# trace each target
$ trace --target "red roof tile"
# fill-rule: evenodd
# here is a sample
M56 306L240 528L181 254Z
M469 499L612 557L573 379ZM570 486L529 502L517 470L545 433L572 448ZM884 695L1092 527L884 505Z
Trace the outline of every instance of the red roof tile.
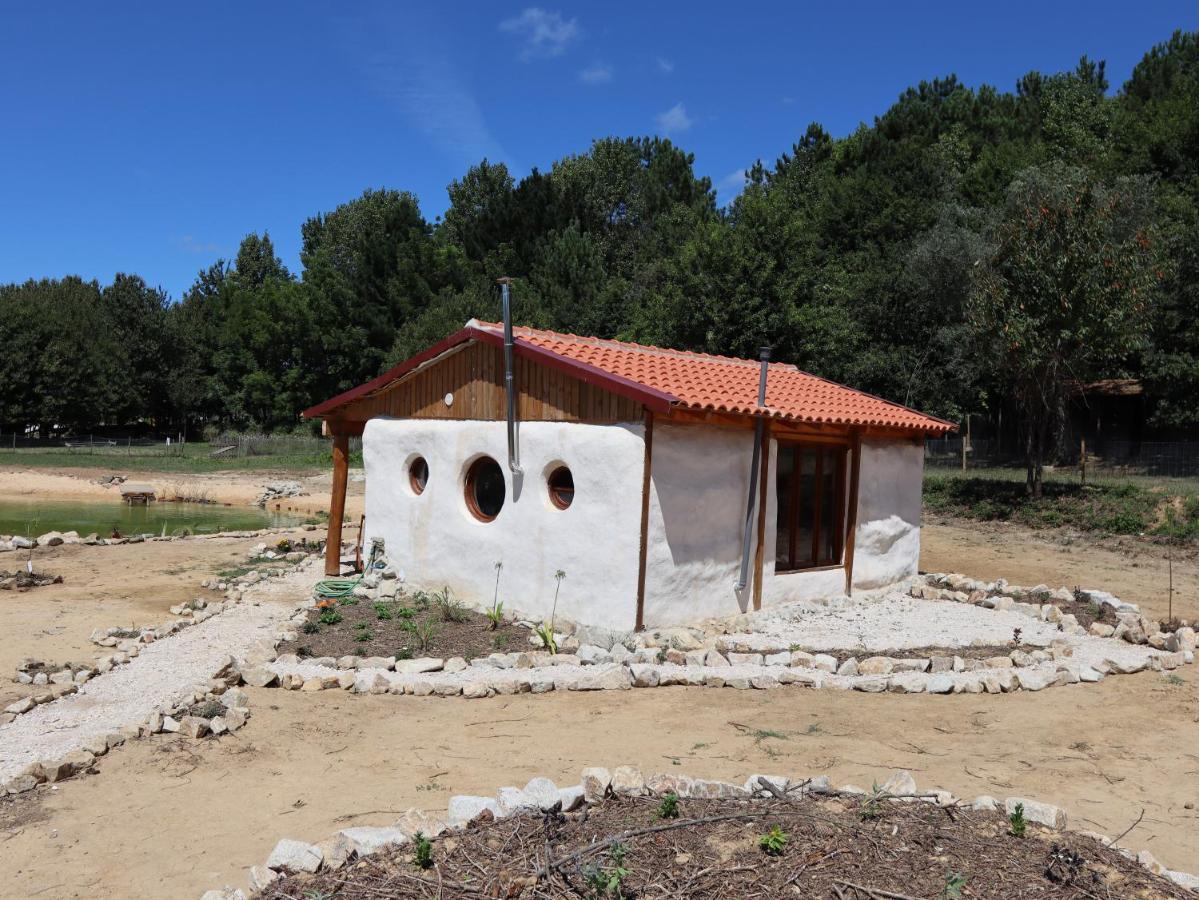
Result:
M521 327L513 328L517 352L573 372L587 380L601 381L609 389L663 410L670 407L744 415L762 415L800 423L889 427L942 434L955 428L954 424L802 371L792 365L778 362L769 364L765 410L756 406L760 362ZM494 344L502 341L503 325L472 320L465 329L371 382L306 411L305 416L320 416L401 376L419 364L467 340L482 339Z

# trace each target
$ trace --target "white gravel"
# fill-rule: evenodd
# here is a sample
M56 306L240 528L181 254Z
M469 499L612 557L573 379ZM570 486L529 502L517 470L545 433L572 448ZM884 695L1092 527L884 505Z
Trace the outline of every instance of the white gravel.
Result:
M115 732L123 726L142 723L157 709L209 679L220 666L222 657L243 655L262 642L269 643L294 610L295 603L311 589L311 575L303 571L284 578L271 579L247 592L247 598L205 622L182 630L175 635L141 647L138 657L82 685L76 694L40 706L0 727L0 783L10 779L31 763L59 757L82 746L90 738Z
M1000 611L952 601L916 599L906 594L890 593L877 598L832 601L829 605L810 603L793 603L754 615L754 633L744 635L744 644L757 648L796 645L813 652L842 651L857 653L932 647L1002 646L1010 642L1015 628L1021 629L1021 643L1044 647L1062 635L1055 624L1040 621L1015 611Z

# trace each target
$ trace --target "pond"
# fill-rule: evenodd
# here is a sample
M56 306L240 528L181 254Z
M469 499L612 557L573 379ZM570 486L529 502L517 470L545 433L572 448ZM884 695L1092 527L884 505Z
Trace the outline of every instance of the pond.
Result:
M51 531L77 531L82 537L94 532L103 537L111 536L114 528L124 535L148 533L169 535L184 532L207 533L291 526L304 523L305 517L275 512L248 506L163 502L130 505L114 498L112 502L91 502L30 498L26 499L0 499L0 534L17 534L32 537Z

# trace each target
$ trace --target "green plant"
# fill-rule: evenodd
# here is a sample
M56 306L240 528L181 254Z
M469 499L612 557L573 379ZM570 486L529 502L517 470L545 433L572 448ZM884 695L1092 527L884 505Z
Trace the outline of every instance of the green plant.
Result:
M355 641L358 642L363 643L371 641L374 637L373 632L368 628L359 631L355 636Z
M423 652L427 651L441 630L435 621L430 620L426 620L415 624L414 629L412 633L417 642L419 649Z
M678 795L672 792L670 792L664 795L657 811L658 818L663 819L674 819L679 817Z
M509 638L508 634L498 633L492 637L492 644L496 650L502 650L508 646L509 642Z
M1022 803L1017 803L1013 811L1009 816L1010 827L1009 832L1012 836L1019 837L1024 837L1027 829L1027 821L1024 815L1024 807Z
M393 612L390 604L382 602L377 602L373 604L377 619L383 621L393 619Z
M320 632L320 627L318 623L313 621L306 621L303 625L301 630L306 634L314 634Z
M462 623L469 620L469 612L463 604L450 596L448 587L434 596L434 602L441 619L446 622Z
M339 598L337 601L338 604L344 606L354 606L358 604L359 600L351 595L347 595Z
M961 873L950 871L946 873L945 880L944 897L948 900L961 900L962 896L962 891L966 886L968 882L968 877Z
M1166 676L1165 680L1169 685L1177 686L1185 684L1185 681L1182 677L1175 673L1171 673Z
M490 630L496 630L504 622L503 607L503 603L501 601L484 613L490 624Z
M397 660L405 660L413 658L413 654L411 649L407 647L403 647L396 651L394 655Z
M413 862L416 867L422 869L429 869L432 865L432 843L419 831L413 836L414 852Z
M340 623L343 619L342 615L334 608L328 608L323 611L319 617L319 623L327 625L335 625Z
M556 640L552 626L548 623L543 623L535 628L535 633L541 640L545 648L553 655L557 655L557 645Z
M414 618L415 612L412 608L405 606L400 606L394 610L395 616L401 619L408 620Z
M608 850L607 855L611 862L612 866L602 866L597 862L585 867L583 871L585 884L592 889L594 897L621 897L623 893L623 883L630 873L624 864L628 851L626 846L616 841Z
M871 792L865 795L859 805L859 817L864 821L880 818L882 810L880 801L883 793L881 786L877 782L873 782Z
M782 830L780 826L775 825L764 835L760 836L758 842L760 847L767 855L774 856L780 856L784 851L789 841L789 836Z

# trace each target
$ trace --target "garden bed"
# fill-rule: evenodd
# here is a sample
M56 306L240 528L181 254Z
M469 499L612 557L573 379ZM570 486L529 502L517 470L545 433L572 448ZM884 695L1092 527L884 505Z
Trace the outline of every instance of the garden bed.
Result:
M352 656L410 658L426 656L476 658L495 652L512 652L528 648L529 630L502 620L494 629L486 616L469 609L444 592L433 594L418 591L400 594L392 600L345 597L326 607L309 610L305 622L300 625L295 640L279 643L278 654L295 653L299 658Z
M811 897L862 900L931 898L1104 898L1109 897L1182 898L1194 895L1091 837L1013 822L1005 812L848 796L730 800L672 799L659 797L610 797L577 813L535 813L494 821L487 812L469 828L424 843L419 839L353 862L338 871L295 875L272 882L263 898L335 897L346 900L386 897L470 898L485 897Z

